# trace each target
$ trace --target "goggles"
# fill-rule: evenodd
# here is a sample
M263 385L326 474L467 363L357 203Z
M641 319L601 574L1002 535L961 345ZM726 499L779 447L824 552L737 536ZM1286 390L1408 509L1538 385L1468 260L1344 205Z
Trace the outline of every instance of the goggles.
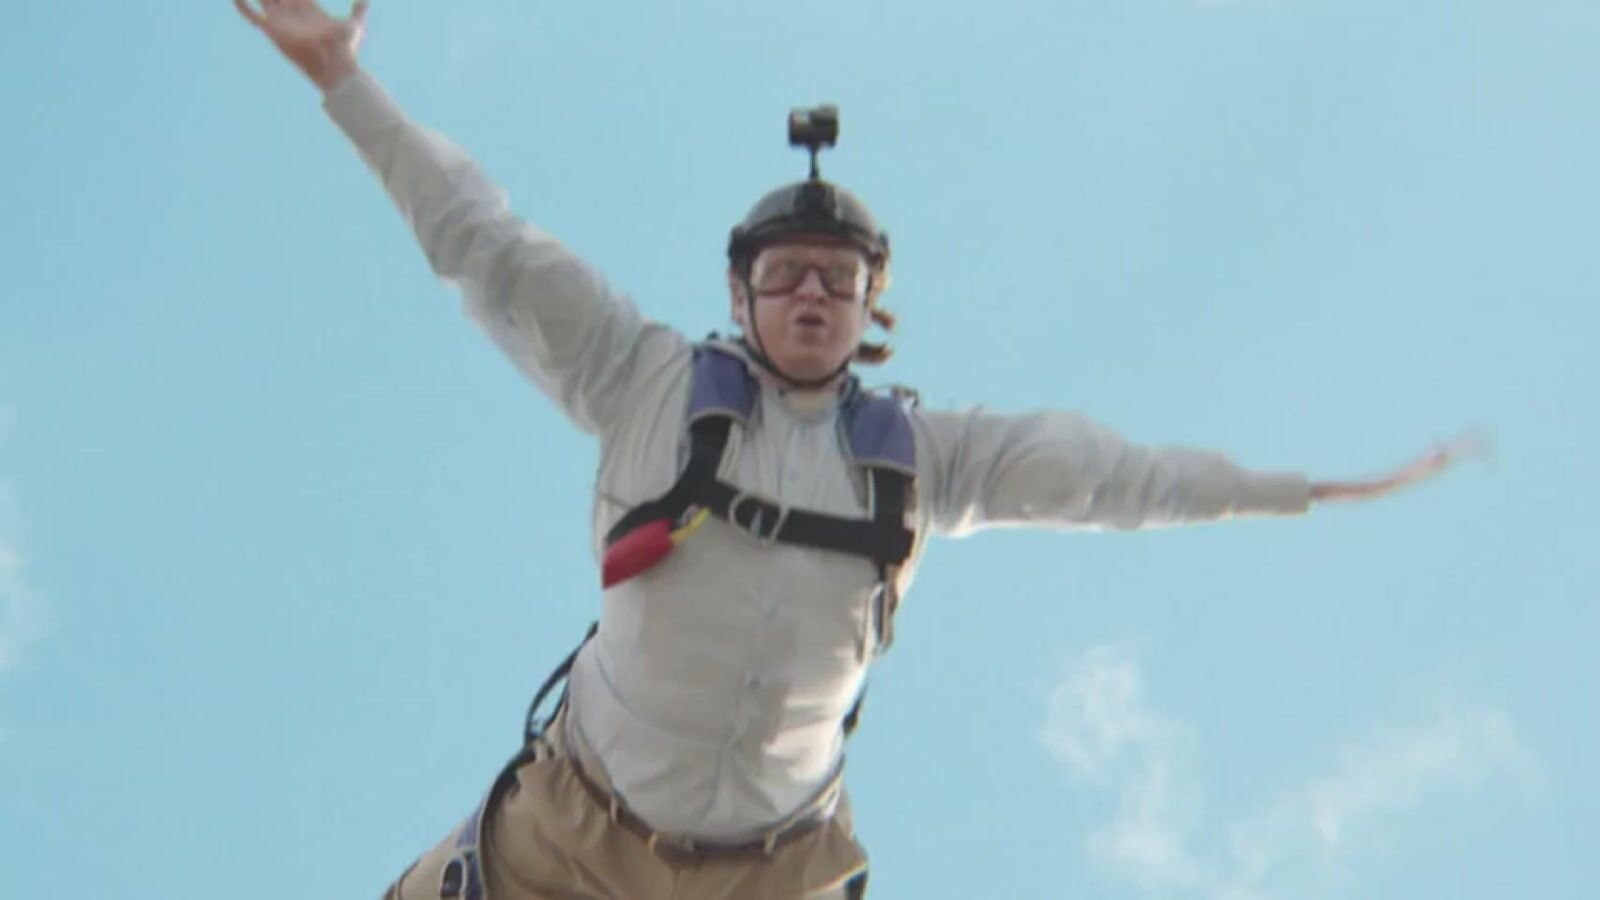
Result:
M778 251L769 251L760 257L752 273L752 284L757 294L774 294L787 293L799 288L809 274L815 270L826 293L836 299L853 299L864 295L870 279L870 267L860 253L853 251L825 255L807 254L789 254Z

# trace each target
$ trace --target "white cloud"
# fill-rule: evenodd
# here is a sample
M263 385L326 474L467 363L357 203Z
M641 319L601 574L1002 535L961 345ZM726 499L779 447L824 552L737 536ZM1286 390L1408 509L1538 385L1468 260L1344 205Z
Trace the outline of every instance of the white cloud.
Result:
M474 67L481 68L486 60L504 51L508 32L505 15L498 4L470 4L458 7L440 25L446 30L442 42L445 47L436 86L442 87L455 84Z
M1118 793L1119 807L1114 821L1090 835L1090 853L1122 870L1147 888L1195 885L1201 869L1185 845L1198 805L1181 768L1191 739L1178 723L1157 716L1145 707L1141 674L1130 647L1108 646L1091 650L1052 693L1044 740L1051 751L1077 778Z
M44 628L37 599L22 577L23 559L14 547L0 542L0 671L5 671L20 662L27 647L42 635Z
M1276 875L1306 868L1306 861L1330 862L1344 854L1356 833L1370 836L1375 825L1416 808L1427 796L1448 790L1472 788L1494 773L1520 767L1525 755L1506 716L1497 710L1443 710L1424 722L1401 729L1381 729L1364 740L1343 746L1331 771L1279 796L1265 811L1230 828L1230 838L1236 867L1229 885L1240 896L1260 896Z
M20 548L21 517L8 484L0 480L0 673L12 668L23 659L27 648L41 637L45 629L45 623L39 599L24 577L25 559ZM8 406L0 405L0 446L9 440L16 418Z
M1257 900L1302 896L1315 887L1304 882L1348 857L1355 833L1371 841L1375 825L1411 810L1433 793L1471 788L1500 771L1519 767L1526 757L1505 714L1491 709L1445 710L1405 728L1384 728L1338 749L1332 769L1280 794L1261 811L1222 828L1230 841L1225 851L1200 854L1191 838L1202 823L1200 795L1188 765L1198 741L1181 723L1148 707L1137 657L1127 645L1113 645L1088 650L1052 693L1043 740L1051 752L1076 779L1114 794L1119 807L1113 820L1090 835L1086 846L1091 856L1150 892L1176 889L1221 900Z

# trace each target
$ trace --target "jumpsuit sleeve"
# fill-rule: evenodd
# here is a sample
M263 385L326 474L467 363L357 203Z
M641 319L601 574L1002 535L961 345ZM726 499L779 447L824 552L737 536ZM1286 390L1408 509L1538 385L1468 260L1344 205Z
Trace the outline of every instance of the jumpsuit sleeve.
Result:
M636 381L688 346L683 336L665 326L644 320L633 302L607 285L601 276L546 232L513 216L504 194L464 151L441 135L412 122L369 73L361 71L334 88L323 100L326 112L351 141L409 223L434 273L461 290L467 315L478 323L513 362L584 431L601 434L616 421Z
M1055 410L1008 416L978 407L960 411L917 411L914 416L926 516L933 532L959 537L988 526L1135 529L1253 515L1286 515L1306 512L1310 502L1309 482L1301 474L1250 471L1215 452L1175 448L1151 448L1134 445L1118 434L1079 415Z

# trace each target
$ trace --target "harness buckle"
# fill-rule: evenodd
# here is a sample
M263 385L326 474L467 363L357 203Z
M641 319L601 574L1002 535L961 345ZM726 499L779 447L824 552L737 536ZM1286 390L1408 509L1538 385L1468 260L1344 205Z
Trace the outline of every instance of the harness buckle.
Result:
M789 507L741 490L729 504L727 516L729 522L767 545L774 543L789 515ZM741 515L741 510L750 509L747 522Z

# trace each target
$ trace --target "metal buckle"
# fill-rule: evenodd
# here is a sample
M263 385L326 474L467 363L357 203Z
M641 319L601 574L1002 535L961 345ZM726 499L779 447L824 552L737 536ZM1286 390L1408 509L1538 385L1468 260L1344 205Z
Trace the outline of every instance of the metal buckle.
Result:
M460 856L455 856L450 859L441 873L440 880L439 895L442 900L461 897L466 885L467 880L465 860Z
M769 545L775 542L789 514L789 507L741 490L730 503L727 516L729 522L764 543ZM748 525L741 522L739 514L741 504L748 503L755 505L754 513ZM769 512L773 515L769 528L764 528L763 512Z

